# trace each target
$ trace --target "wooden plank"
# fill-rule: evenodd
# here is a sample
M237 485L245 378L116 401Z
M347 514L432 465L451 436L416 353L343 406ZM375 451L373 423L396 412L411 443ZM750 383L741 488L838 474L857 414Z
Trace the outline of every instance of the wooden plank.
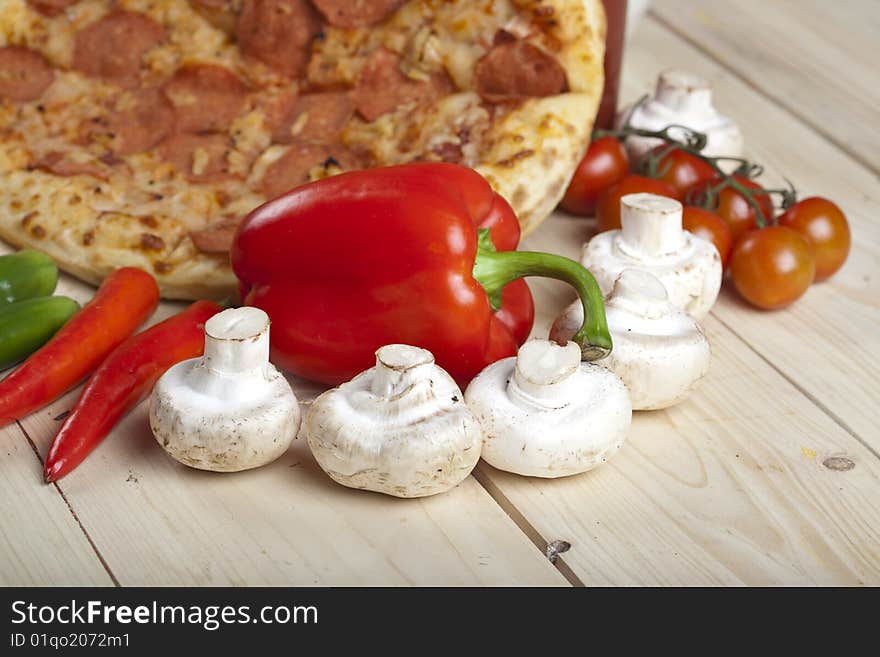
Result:
M425 500L401 500L339 487L322 473L301 438L281 460L255 471L225 475L192 470L176 463L160 449L149 431L145 404L134 411L78 469L59 484L120 583L124 585L240 585L381 584L470 585L487 584L564 585L568 583L476 481L471 477L450 493ZM41 454L45 454L59 423L53 419L75 401L76 391L22 422ZM60 288L76 297L88 296L90 288L65 277ZM319 388L294 381L300 399L309 400ZM39 540L23 521L14 526L31 541ZM164 303L157 318L168 314L180 306ZM22 490L44 489L35 479Z
M574 547L560 559L586 583L877 583L877 460L717 321L708 324L717 356L704 390L692 401L671 411L640 415L628 445L610 465L586 476L551 482L512 477L482 465L482 480L545 538L570 540ZM152 442L141 409L62 486L121 583L562 583L559 576L471 479L451 494L427 500L400 502L333 486L315 467L301 440L282 461L261 470L229 476L195 472L172 463ZM628 57L628 76L637 62L646 81L675 60L726 76L649 22L637 35ZM526 245L575 254L585 231L579 221L557 216ZM803 144L825 143L802 126L796 126L790 157L803 181L829 181L824 164L801 161ZM869 281L853 281L850 271L873 273L876 252L862 246L840 278L857 297L877 298ZM786 116L767 102L762 105L725 78L724 95L746 94L732 114L744 121ZM44 453L56 425L51 419L71 402L70 397L24 423ZM570 297L562 285L537 284L542 329ZM778 336L785 353L805 326L776 323L787 313L767 315L746 311L765 320L755 326ZM833 181L853 199L873 188L857 169L854 180ZM842 398L831 408L856 426L863 421ZM870 232L870 198L857 208L858 230ZM827 154L842 176L851 176L849 161L831 148ZM822 285L799 304L811 316L827 310L814 300ZM787 367L804 367L805 347L790 364L772 362L809 391ZM769 136L760 146L773 157L781 146ZM823 373L833 387L845 381L834 368ZM833 464L856 463L850 471L831 470L822 463ZM864 366L848 378L869 383ZM822 345L843 352L846 345Z
M81 586L112 585L112 580L69 509L55 487L43 485L41 479L42 466L20 428L14 424L0 429L0 442L3 452L0 456L0 586L37 586L58 585Z
M642 23L626 54L623 97L632 100L651 87L659 71L677 66L700 74L713 82L718 106L742 124L750 157L767 167L762 181L778 186L786 175L804 195L825 195L839 204L849 218L853 233L853 250L844 268L829 280L813 286L802 299L783 311L761 312L743 304L730 289L726 289L712 312L799 387L818 402L876 451L880 451L880 432L876 431L876 418L880 413L880 387L875 381L874 364L880 361L880 278L876 275L880 264L880 196L875 175L855 163L819 135L688 46L651 18Z
M818 0L740 0L732 10L730 2L723 0L657 0L652 7L652 13L680 35L734 71L756 89L807 122L814 130L825 135L876 172L880 171L876 154L880 148L880 134L876 129L877 108L880 103L880 77L876 67L877 37L880 32L880 13L875 0L851 0L831 3Z
M714 350L710 374L692 399L670 410L636 414L628 442L609 464L585 475L550 481L514 476L480 464L479 478L494 496L508 501L544 537L568 541L573 547L559 558L585 585L808 584L880 584L880 507L880 460L813 404L713 317L705 324ZM530 248L553 248L574 256L585 229L583 222L559 215L527 241ZM570 293L557 283L533 283L539 301L537 333L544 335L552 318L571 298ZM827 467L836 467L856 465L846 472Z
M805 192L829 195L841 204L852 221L857 245L848 264L832 281L814 287L805 298L786 311L765 314L746 307L726 292L713 313L747 340L747 345L714 319L707 323L715 351L712 370L702 390L689 403L666 412L637 415L629 443L610 465L587 476L556 482L525 480L481 466L481 478L492 492L508 500L544 535L570 541L574 547L560 558L587 584L656 583L698 584L703 583L877 583L880 573L877 550L877 458L799 394L774 367L875 448L878 390L870 364L879 360L876 273L880 233L874 220L878 209L875 178L818 135L648 19L637 32L626 55L623 95L633 99L651 87L658 71L676 66L696 71L714 82L719 106L743 124L750 154L770 168L769 181L776 183L785 173ZM535 235L529 247L556 249L574 256L588 228L571 218L557 218ZM571 298L556 285L539 311L544 323ZM830 470L829 466L856 464L850 471Z
M0 429L0 443L6 455L0 454L0 586L90 585L111 585L112 580L65 501L54 486L42 485L42 465L22 430L16 423ZM0 241L0 254L14 252L10 246ZM1 380L11 369L0 374Z
M878 360L875 272L879 229L869 219L877 214L874 177L817 135L650 20L638 29L626 55L623 95L633 99L651 87L658 71L674 66L694 70L715 82L719 105L743 124L752 154L773 169L783 172L803 189L832 196L846 208L858 238L850 263L834 280L816 287L789 311L762 313L743 307L727 293L713 313L735 328L748 344L712 317L706 324L713 344L713 365L707 380L691 401L667 411L637 414L628 443L610 464L588 475L550 482L511 476L481 464L479 476L491 493L513 505L542 535L569 541L573 548L559 558L586 584L877 584L880 580L880 557L876 549L880 520L875 502L880 491L880 463L875 455L810 401L810 394L861 433L862 439L876 441L872 418L877 412L877 390L868 363ZM555 250L576 257L589 223L557 216L527 241L530 248ZM533 283L539 299L539 334L572 296L561 285ZM807 390L803 395L785 377Z

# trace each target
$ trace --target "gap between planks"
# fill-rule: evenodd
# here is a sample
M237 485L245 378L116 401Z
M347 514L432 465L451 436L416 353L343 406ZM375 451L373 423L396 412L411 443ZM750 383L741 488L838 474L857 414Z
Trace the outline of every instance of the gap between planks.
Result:
M805 116L769 96L749 79L727 65L725 61L688 34L657 14L653 9L647 15L668 32L685 42L718 65L762 97L785 111L859 165L875 174L880 172L875 166L837 140L828 132ZM482 470L482 465L478 465L472 475L501 509L525 535L546 559L546 550L549 542L525 517ZM743 345L784 378L792 387L868 450L871 454L880 459L879 453L818 399L802 387L764 355L756 349L731 326L713 312L714 318L735 336ZM115 586L119 587L120 583L86 529L58 483L54 482L55 487L92 549ZM584 583L565 562L564 556L560 555L554 564L562 576L574 587L585 587ZM35 444L21 424L17 422L18 426L42 467L43 461Z
M483 470L484 466L481 462L472 473L475 479L499 507L546 559L549 542L541 533L507 497ZM873 455L880 460L880 455L841 419L755 348L723 319L712 313L713 317L721 324L743 345L779 374L790 385L810 402L862 445ZM117 578L91 536L81 522L75 510L57 482L53 482L55 489L61 497L101 564L116 587L121 586ZM559 555L553 564L562 576L574 587L585 587L586 585L566 563L563 555ZM36 445L20 422L16 422L24 438L30 446L41 468L43 464L43 460Z
M738 333L735 329L716 313L712 312L712 317L725 327L737 340L775 371L795 389L870 452L876 458L880 459L880 453L876 450L856 432L840 417L832 411L820 400L804 388L794 379L753 346L750 342Z
M52 483L57 492L61 497L77 525L82 532L102 566L110 578L116 588L121 586L121 585L94 541L82 523L57 481ZM44 464L43 460L35 443L28 434L21 422L17 421L15 422L27 442L34 453L41 470Z
M647 14L647 18L653 20L663 28L698 51L707 58L711 60L763 98L782 109L811 130L863 168L876 175L880 175L880 168L876 165L852 150L821 125L813 121L806 115L798 112L788 105L780 102L769 95L751 80L727 64L726 61L687 33L657 13L654 9L650 9Z
M701 43L651 9L647 16L668 32L686 43L714 62L757 94L790 115L797 121L814 132L836 149L851 159L857 165L875 174L880 173L879 169L841 143L829 133L809 119L771 97L748 78L729 66L724 60L708 49ZM725 321L716 313L712 312L712 316L723 325L744 345L779 374L795 389L877 458L880 459L880 453L819 399L807 390L757 349L732 326Z
M549 542L542 537L540 533L490 480L481 473L479 464L472 474L478 483L499 507L514 523L517 527L530 541L545 559L547 557L547 549ZM78 515L57 481L52 483L104 569L112 580L114 587L121 587L119 580L115 575L93 539L82 523ZM560 573L573 587L585 587L585 585L565 562L560 555L553 564ZM36 445L20 422L15 422L33 452L41 469L45 465Z
M547 550L550 544L516 507L492 481L483 471L484 461L480 460L471 474L501 509L527 537L542 554L546 558L550 559L547 554ZM555 561L550 561L565 579L574 587L585 588L585 584L565 562L563 556L558 555Z

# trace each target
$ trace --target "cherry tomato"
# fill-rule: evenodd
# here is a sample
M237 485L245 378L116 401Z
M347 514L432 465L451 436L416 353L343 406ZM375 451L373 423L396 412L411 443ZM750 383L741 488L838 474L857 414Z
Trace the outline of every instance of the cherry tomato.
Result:
M629 170L629 163L626 151L622 144L615 137L601 137L590 144L586 154L578 166L561 202L563 209L577 215L590 216L594 213L598 197L601 192L627 175Z
M662 181L637 175L628 175L621 180L602 192L599 197L596 210L597 224L597 231L602 232L621 228L620 217L620 199L627 194L640 193L650 193L668 197L675 198L675 191L668 185Z
M678 148L674 148L664 155L658 164L659 179L665 182L675 190L677 199L684 202L687 192L693 188L715 179L717 175L714 169L706 162ZM661 145L654 149L654 154L658 154L669 147Z
M730 229L726 222L716 214L701 208L686 205L683 210L683 228L688 231L713 243L720 254L722 265L726 269L732 245L732 238Z
M744 196L730 187L726 187L718 194L718 204L715 212L727 222L731 230L732 237L735 242L746 232L757 227L755 212ZM767 222L772 221L773 211L773 205L770 196L766 194L758 194L753 197L758 204ZM737 174L734 179L744 186L751 189L760 189L760 185Z
M774 309L786 306L802 296L815 278L815 261L809 241L797 231L784 226L772 226L748 232L734 245L730 261L730 271L733 282L740 295L753 305L765 309Z
M848 257L851 244L851 237L849 225L845 216L838 206L829 200L821 197L810 197L797 202L779 217L779 223L795 230L803 235L813 244L816 261L816 282L826 279L838 271Z

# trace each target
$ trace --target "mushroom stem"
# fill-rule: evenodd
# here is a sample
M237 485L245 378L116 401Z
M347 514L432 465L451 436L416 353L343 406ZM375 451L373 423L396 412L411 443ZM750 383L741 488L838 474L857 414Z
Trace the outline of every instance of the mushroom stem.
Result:
M269 361L269 320L264 312L255 308L243 307L231 312L226 311L213 316L205 325L205 341L204 362L208 369L219 374L241 374L263 369Z
M515 398L523 393L532 398L540 400L565 400L567 396L565 392L571 382L571 376L579 370L581 358L580 348L572 342L562 345L546 340L532 340L527 342L519 349L514 374L508 385L508 394Z
M621 217L622 239L624 245L636 255L648 257L657 257L677 251L682 247L684 241L682 227L682 204L676 200L651 194L640 193L626 195L621 200Z
M615 283L612 293L606 303L611 304L638 315L648 318L656 318L668 312L669 307L668 294L665 287L655 276L644 270L628 269L623 271Z
M584 322L571 340L580 347L582 360L590 361L603 358L611 351L612 342L605 315L603 294L592 274L577 262L561 256L539 252L497 251L489 238L489 229L481 229L479 245L473 271L474 278L483 286L494 309L500 308L501 290L509 283L520 278L532 276L548 277L565 282L573 286L577 292L584 308Z
M660 74L657 81L655 96L658 102L672 110L678 112L701 116L711 116L714 112L711 87L707 81L695 75L684 71L670 70Z
M395 397L403 393L417 383L430 377L434 360L433 355L427 350L407 345L395 344L381 347L376 353L376 369L370 388L372 393L379 397L386 398Z

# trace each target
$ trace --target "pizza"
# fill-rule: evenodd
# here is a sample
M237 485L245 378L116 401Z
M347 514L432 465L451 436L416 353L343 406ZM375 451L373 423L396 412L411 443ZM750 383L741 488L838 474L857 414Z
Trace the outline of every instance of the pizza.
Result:
M599 0L4 0L0 4L0 237L16 246L37 248L53 256L61 268L93 284L119 266L137 266L154 273L166 298L222 298L236 289L227 254L239 220L255 207L305 182L344 171L423 160L456 162L477 169L512 205L527 233L554 209L584 151L601 94L605 22Z

